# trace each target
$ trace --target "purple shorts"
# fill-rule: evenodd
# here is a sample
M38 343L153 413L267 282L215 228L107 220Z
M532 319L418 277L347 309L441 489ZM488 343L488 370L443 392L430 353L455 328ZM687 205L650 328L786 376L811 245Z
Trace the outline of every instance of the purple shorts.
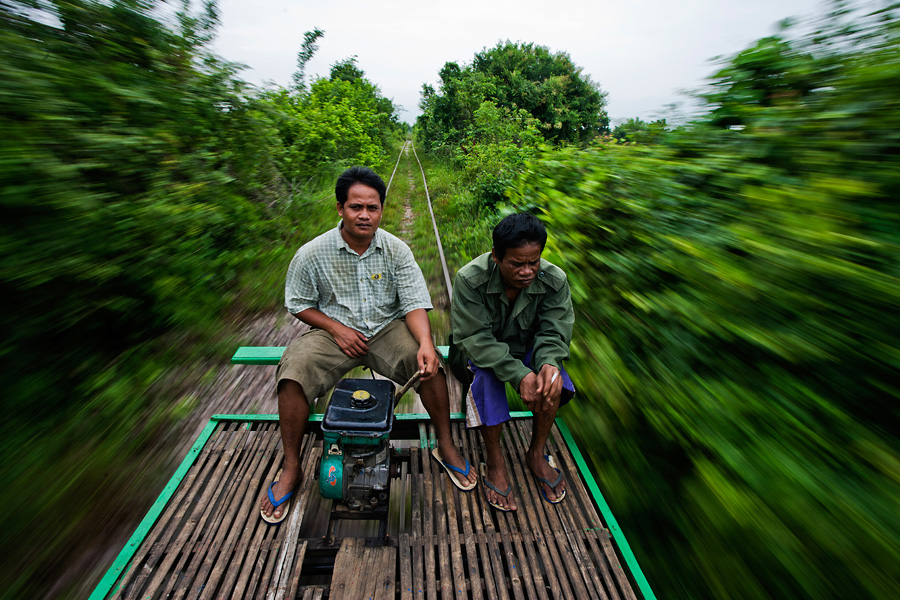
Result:
M468 360L468 369L473 375L466 397L466 415L467 427L473 427L499 425L511 419L506 394L506 383L497 378L492 370L479 368ZM565 369L561 367L560 372L563 383L563 390L559 406L566 404L575 394L575 388ZM531 367L531 349L523 360L524 366Z

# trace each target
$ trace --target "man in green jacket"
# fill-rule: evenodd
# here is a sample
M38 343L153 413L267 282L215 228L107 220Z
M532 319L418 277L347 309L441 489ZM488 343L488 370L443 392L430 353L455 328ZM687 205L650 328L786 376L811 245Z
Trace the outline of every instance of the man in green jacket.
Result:
M455 374L469 388L466 394L467 426L480 428L485 445L486 463L482 477L487 501L498 510L516 510L511 481L500 447L501 425L510 419L505 383L511 384L534 415L532 439L527 454L527 464L538 482L544 500L556 504L565 497L565 481L552 456L545 454L544 447L559 407L574 397L575 389L563 367L563 361L568 358L574 315L566 273L540 257L548 238L543 224L534 216L524 213L507 216L494 228L492 251L476 258L459 271L455 280L451 310L450 364Z

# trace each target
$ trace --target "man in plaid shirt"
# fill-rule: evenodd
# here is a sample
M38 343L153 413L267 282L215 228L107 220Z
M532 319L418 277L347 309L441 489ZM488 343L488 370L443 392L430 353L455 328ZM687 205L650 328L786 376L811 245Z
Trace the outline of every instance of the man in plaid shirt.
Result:
M462 457L450 434L449 401L442 361L434 346L426 310L433 308L423 275L406 243L379 228L386 192L384 181L369 168L352 167L339 176L336 186L337 210L341 220L338 226L300 247L292 261L286 278L285 305L289 312L312 328L287 347L276 373L280 428L285 455L282 472L260 503L261 517L269 523L280 523L290 510L293 492L301 480L299 452L310 409L309 400L322 396L352 368L363 365L403 385L418 371L422 373L416 388L436 430L438 446L432 453L456 486L465 492L475 487L477 479L467 460Z

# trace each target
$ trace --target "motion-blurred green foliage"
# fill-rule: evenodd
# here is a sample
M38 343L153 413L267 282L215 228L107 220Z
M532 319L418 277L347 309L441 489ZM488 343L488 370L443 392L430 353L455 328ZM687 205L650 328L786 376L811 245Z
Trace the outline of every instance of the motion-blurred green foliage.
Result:
M807 35L792 40L790 29L730 59L712 81L709 117L645 147L607 145L587 151L563 149L532 163L514 195L515 206L542 211L551 234L546 257L567 269L577 310L571 370L584 394L569 409L574 430L587 447L646 574L662 598L894 598L900 574L900 454L897 374L900 370L900 206L900 33L896 8L870 15L838 10Z
M130 507L104 506L101 498L134 496L136 452L159 442L190 407L150 392L179 365L194 364L208 352L228 349L209 345L232 331L232 317L281 305L284 271L296 247L334 222L332 190L337 168L359 162L377 166L389 158L389 145L399 130L393 108L348 60L340 65L340 77L314 80L310 90L256 92L237 77L238 66L217 60L207 49L217 23L218 5L208 0L195 15L186 1L177 12L154 0L37 2L11 0L0 4L0 202L4 215L0 229L0 292L8 308L0 316L4 419L1 553L5 556L0 595L39 598L69 564L59 556L87 552L91 541L83 532L99 519Z

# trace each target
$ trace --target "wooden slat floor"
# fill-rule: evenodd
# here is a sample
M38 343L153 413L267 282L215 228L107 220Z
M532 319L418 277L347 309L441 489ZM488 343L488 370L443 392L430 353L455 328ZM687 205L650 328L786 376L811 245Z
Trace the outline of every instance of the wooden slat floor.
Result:
M269 526L259 518L258 504L281 464L280 439L277 422L220 422L109 597L130 599L229 598L436 599L467 598L478 599L635 598L612 544L556 425L546 448L564 471L568 487L566 499L556 506L544 501L522 458L530 438L531 420L513 420L505 427L502 442L519 509L505 514L488 507L480 485L471 493L460 492L417 440L391 440L410 456L391 485L387 545L376 545L377 521L339 521L334 546L325 545L331 502L320 498L317 479L306 476L288 518L279 526ZM475 467L484 459L479 435L454 421L454 435ZM312 474L322 449L313 432L305 436L302 452L304 473Z

